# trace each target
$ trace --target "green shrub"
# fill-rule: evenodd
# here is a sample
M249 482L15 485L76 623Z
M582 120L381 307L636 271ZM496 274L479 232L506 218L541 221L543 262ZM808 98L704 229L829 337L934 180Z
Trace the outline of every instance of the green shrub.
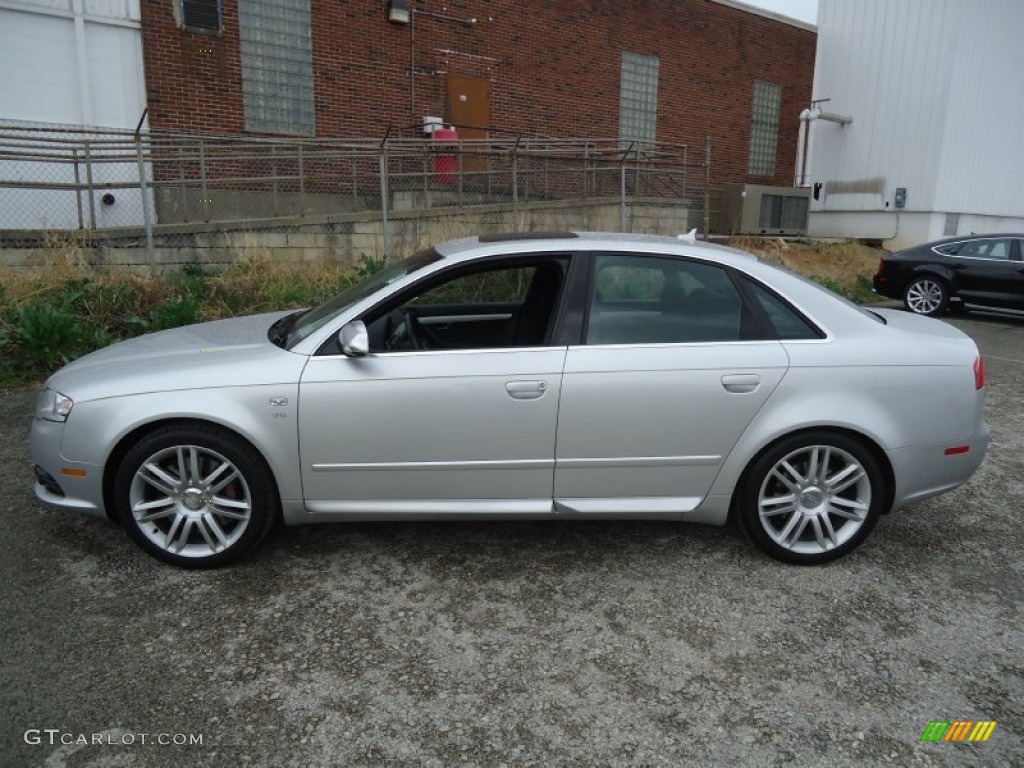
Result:
M129 317L126 321L126 325L133 334L143 334L168 329L200 322L202 319L198 300L189 296L174 296L166 299L152 309L147 319L137 316Z
M103 340L97 329L82 323L70 309L60 306L55 306L46 300L39 300L14 311L9 328L5 329L3 340L5 349L4 364L8 372L28 376L48 372L93 349Z

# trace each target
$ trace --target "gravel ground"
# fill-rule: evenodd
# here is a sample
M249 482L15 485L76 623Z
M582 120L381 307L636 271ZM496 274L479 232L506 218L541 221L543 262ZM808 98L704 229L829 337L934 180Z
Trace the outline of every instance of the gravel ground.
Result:
M0 456L11 471L0 479L5 526L0 527L0 668L3 673L1 766L527 766L1010 765L1024 765L1024 640L1021 617L1024 486L1024 321L974 315L954 322L974 336L985 354L989 381L987 413L995 438L986 464L967 487L885 518L860 552L828 567L794 569L764 558L735 530L653 523L352 524L277 531L253 557L233 569L194 573L174 569L142 555L114 524L43 510L34 503L26 437L34 392L0 396ZM998 720L987 744L920 743L929 720ZM202 745L153 745L159 734L201 734ZM57 729L40 744L26 744L26 729ZM96 734L113 745L60 744Z

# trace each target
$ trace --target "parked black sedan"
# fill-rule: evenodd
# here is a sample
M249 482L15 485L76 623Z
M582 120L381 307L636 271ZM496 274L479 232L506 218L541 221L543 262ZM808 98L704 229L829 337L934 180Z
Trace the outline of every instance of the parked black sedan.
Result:
M1024 311L1024 233L961 236L948 238L890 254L882 259L873 281L874 290L881 295L902 300L909 311L928 316L940 315L950 309L980 308Z

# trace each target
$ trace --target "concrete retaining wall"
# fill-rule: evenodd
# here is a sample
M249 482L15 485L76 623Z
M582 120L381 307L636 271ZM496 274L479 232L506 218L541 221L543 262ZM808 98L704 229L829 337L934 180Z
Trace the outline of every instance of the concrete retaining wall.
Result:
M146 250L144 233L137 230L105 231L90 237L50 233L41 238L38 232L0 232L0 264L16 267L41 266L60 252L98 266L112 266L146 270L174 269L183 264L226 264L253 255L298 262L327 258L357 264L362 256L401 258L431 244L450 239L486 233L553 230L620 231L622 214L618 200L576 200L523 204L512 210L508 205L474 206L470 208L396 212L388 220L388 245L385 250L382 217L378 214L360 213L282 221L208 225L178 225L160 228L155 235L152 255ZM625 208L627 229L637 233L677 234L688 230L688 209L681 201L634 201Z

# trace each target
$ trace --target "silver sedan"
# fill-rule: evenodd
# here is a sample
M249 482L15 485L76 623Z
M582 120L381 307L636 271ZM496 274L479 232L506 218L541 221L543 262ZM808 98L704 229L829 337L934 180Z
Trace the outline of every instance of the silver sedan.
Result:
M861 545L882 515L967 482L984 458L990 435L982 414L985 369L970 338L943 322L896 311L861 309L804 279L738 251L678 238L568 232L474 238L446 243L395 263L315 309L205 323L135 338L85 356L50 376L39 396L31 433L38 500L49 506L117 519L143 550L179 566L214 566L236 559L260 541L278 518L290 525L324 521L451 519L660 519L721 525L733 520L768 555L798 564L824 563Z

